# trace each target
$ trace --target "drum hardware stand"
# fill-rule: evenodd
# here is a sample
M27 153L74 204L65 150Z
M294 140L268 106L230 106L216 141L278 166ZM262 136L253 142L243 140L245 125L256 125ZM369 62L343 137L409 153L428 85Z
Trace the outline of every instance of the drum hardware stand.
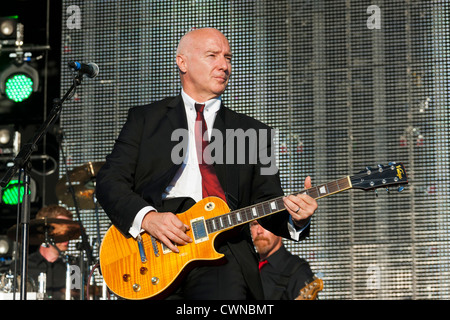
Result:
M97 237L97 241L96 239L98 251L100 250L101 242L100 225L99 210L99 206L95 191L94 191L93 195L93 199L95 206L96 225ZM96 189L96 182L94 182L95 187ZM95 188L94 190L96 190Z
M73 79L73 84L65 94L62 99L55 99L52 110L31 141L23 146L15 158L13 166L10 167L0 181L0 187L5 188L19 170L19 187L20 185L20 178L22 175L24 187L24 193L22 203L18 202L18 209L21 213L20 217L21 233L21 279L28 279L28 259L29 237L30 207L30 198L29 194L30 190L30 169L31 165L30 160L32 153L37 150L37 144L53 125L59 117L62 109L62 106L66 99L71 98L75 92L78 85L80 85L83 77L83 73L79 72ZM21 300L26 300L27 296L27 281L21 281L20 286L20 294ZM17 268L15 268L15 278L17 275ZM19 223L16 227L19 228ZM20 232L17 229L17 234Z
M57 138L59 144L63 162L65 166L65 171L66 179L68 183L68 189L70 194L71 194L76 213L81 229L81 243L77 243L77 247L80 251L80 282L81 286L80 295L80 301L85 299L84 288L85 278L86 280L85 273L86 273L84 261L84 251L86 254L88 270L91 265L93 258L92 249L89 243L87 235L84 228L82 224L81 216L79 210L78 202L76 198L75 192L69 176L67 165L67 159L64 150L63 145L64 133L61 131Z
M58 253L61 260L65 263L66 267L66 277L65 300L71 300L71 277L70 260L68 255L64 253L57 247L55 242L54 239L49 237L48 234L48 227L45 227L45 240L44 245L47 247L51 246L52 247L56 249Z

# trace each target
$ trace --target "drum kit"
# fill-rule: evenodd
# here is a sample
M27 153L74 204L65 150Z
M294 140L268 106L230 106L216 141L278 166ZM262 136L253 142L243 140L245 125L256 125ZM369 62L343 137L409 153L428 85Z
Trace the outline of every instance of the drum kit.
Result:
M81 209L98 209L95 196L96 176L104 162L87 162L87 163L75 168L58 181L55 188L57 199L69 207L75 207ZM37 246L42 245L55 247L58 251L63 261L69 260L64 252L59 251L55 244L77 239L84 234L84 229L80 221L44 217L30 220L29 223L29 244ZM18 284L20 281L20 276L14 276L10 269L2 273L0 268L0 300L5 299L11 299L13 293L18 291ZM20 241L20 230L16 224L7 230L7 236L14 241ZM30 292L37 291L37 300L41 293L39 288L42 284L38 285L28 282L29 286L28 291ZM68 287L71 284L66 280L65 297L67 301L73 298L67 292L73 291ZM70 274L68 269L66 274L68 278ZM96 291L100 290L95 286ZM68 261L66 266L69 268ZM31 294L32 299L35 297ZM103 292L107 289L103 288Z

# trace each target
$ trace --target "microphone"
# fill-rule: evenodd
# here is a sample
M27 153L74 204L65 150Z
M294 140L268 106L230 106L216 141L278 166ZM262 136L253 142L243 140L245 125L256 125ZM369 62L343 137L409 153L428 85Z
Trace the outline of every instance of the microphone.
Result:
M99 71L99 70L98 66L94 63L87 63L89 64L80 63L75 61L71 61L67 64L76 71L79 71L79 73L84 74L90 78L94 78L98 75Z

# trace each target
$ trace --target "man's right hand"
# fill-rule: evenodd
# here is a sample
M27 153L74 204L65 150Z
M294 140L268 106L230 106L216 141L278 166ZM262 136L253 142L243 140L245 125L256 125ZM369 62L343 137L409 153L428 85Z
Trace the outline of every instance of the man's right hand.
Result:
M179 249L175 245L185 245L192 242L192 239L185 233L190 229L188 225L186 225L174 214L170 212L161 212L151 211L146 214L142 222L142 228L151 235L160 241L169 248L172 252L179 253Z

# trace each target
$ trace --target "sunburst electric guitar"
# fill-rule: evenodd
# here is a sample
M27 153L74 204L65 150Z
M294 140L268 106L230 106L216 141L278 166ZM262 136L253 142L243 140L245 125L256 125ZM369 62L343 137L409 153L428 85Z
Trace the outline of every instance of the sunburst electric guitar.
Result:
M218 197L208 197L198 202L187 211L176 215L185 224L191 226L187 235L193 239L192 243L178 247L180 253L174 253L147 233L143 233L138 239L126 237L114 226L110 227L105 235L100 248L100 265L102 274L108 288L116 295L126 299L151 299L161 298L170 293L176 285L192 267L220 261L224 256L215 250L214 244L218 235L235 227L249 222L284 210L283 197L277 198L231 212L226 203ZM367 190L395 185L407 184L406 170L402 164L391 163L387 165L380 165L373 169L368 168L353 176L349 176L321 185L303 190L298 193L305 193L317 199L353 188Z

